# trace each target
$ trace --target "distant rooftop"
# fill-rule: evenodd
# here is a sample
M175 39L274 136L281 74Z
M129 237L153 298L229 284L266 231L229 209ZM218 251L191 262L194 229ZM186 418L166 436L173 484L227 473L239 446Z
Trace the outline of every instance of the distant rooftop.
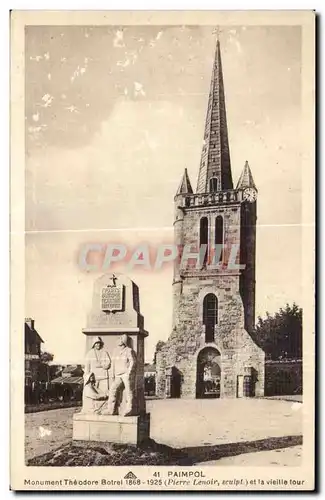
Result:
M44 343L43 339L40 336L34 326L35 324L35 320L31 318L25 318L25 336L26 340L31 341L35 340L39 342L40 343Z

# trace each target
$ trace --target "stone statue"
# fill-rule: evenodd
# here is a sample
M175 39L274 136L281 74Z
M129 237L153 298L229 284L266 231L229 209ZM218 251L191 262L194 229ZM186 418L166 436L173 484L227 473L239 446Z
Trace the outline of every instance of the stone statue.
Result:
M110 387L108 405L102 414L119 414L121 410L124 417L132 414L133 406L133 401L135 389L135 379L136 357L135 353L131 347L129 347L129 340L128 335L124 334L119 337L118 345L113 352L112 359L112 382ZM117 398L120 395L122 390L123 402L123 410L121 407L121 398Z
M105 406L108 396L96 387L96 379L94 373L86 373L84 376L83 401L82 413L100 413L101 409Z
M94 374L96 382L96 388L103 392L104 394L108 394L109 388L109 373L108 371L111 366L111 360L109 355L104 349L104 343L101 337L97 337L93 343L92 347L86 356L85 363L85 374Z

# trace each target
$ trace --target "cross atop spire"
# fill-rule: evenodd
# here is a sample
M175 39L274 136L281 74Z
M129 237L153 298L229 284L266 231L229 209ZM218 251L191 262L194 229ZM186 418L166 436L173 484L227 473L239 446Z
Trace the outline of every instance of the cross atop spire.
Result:
M213 67L204 134L204 139L197 185L197 192L206 192L233 189L228 138L226 111L224 89L222 68L220 46L220 42L217 37L215 57ZM219 37L219 27L218 30L217 36Z
M216 35L216 41L220 41L220 28L221 27L217 26L213 29L213 32L212 33Z

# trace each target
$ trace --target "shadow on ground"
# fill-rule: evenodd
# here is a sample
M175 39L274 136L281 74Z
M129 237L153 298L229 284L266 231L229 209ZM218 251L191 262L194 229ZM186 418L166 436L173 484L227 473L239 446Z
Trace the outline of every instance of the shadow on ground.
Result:
M233 443L229 443L217 445L182 448L181 451L186 454L188 459L192 461L191 465L200 462L215 460L219 460L223 458L231 457L243 454L280 449L301 445L303 440L301 435L294 436L272 437L254 441L246 441Z
M179 449L160 444L150 440L144 445L138 447L127 445L120 445L107 443L89 442L70 442L48 453L32 458L26 464L30 466L64 466L139 465L178 465L187 466L208 461L250 453L273 450L302 445L302 435L294 436L272 437L260 440L205 446L181 448Z

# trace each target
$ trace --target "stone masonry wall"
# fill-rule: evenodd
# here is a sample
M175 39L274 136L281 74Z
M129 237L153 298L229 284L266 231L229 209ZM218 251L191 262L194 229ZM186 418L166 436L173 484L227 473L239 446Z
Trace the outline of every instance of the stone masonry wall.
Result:
M187 279L182 291L178 298L178 310L176 323L169 339L157 358L157 395L164 398L164 375L166 367L174 366L179 370L182 380L181 397L195 398L196 394L197 358L199 351L207 345L214 346L221 353L221 397L236 397L237 387L237 375L244 375L245 366L254 368L258 374L258 379L256 385L256 395L262 395L264 390L264 353L254 342L243 327L244 321L244 311L242 302L239 292L239 276L223 276L202 280L197 278ZM205 344L205 327L202 322L203 312L203 298L208 293L216 293L218 300L218 324L215 330L215 343Z
M261 397L264 393L264 353L254 342L245 328L245 307L250 309L246 311L246 322L248 313L249 323L253 323L255 296L255 232L250 232L248 247L250 255L254 251L244 283L247 294L243 296L243 281L241 271L225 268L219 269L197 268L194 260L188 262L186 267L175 261L173 292L173 329L168 341L157 357L157 395L165 398L166 382L166 369L173 367L177 369L181 379L180 397L195 398L197 381L197 357L201 350L208 345L218 350L221 356L221 397L237 397L237 375L245 376L251 369L256 376L255 395ZM224 226L224 243L229 250L233 245L246 245L239 239L248 237L244 230L241 235L242 219L241 204L236 203L211 205L185 209L180 212L178 208L179 203L178 196L175 200L175 242L179 245L190 245L192 253L199 250L200 220L203 216L208 218L209 242L212 246L215 239L215 218L222 214ZM209 293L215 294L218 301L218 322L215 328L214 342L206 345L205 328L203 321L203 299ZM239 251L234 262L240 265ZM226 249L224 259L227 264L229 254Z

